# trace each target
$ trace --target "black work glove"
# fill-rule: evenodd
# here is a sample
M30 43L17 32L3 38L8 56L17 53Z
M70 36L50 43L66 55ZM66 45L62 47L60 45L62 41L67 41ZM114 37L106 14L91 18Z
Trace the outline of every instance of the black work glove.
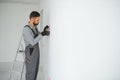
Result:
M41 31L42 36L49 36L50 35L50 31L48 31L49 27L47 24L42 32Z

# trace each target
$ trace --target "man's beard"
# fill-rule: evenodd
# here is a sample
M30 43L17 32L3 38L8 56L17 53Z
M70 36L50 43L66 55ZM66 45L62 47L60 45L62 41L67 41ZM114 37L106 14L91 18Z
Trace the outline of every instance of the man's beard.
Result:
M40 23L33 23L34 26L36 26Z

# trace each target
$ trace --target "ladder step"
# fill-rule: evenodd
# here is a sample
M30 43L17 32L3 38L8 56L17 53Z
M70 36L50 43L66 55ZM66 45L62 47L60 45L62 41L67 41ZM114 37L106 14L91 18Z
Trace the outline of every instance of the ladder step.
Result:
M12 69L11 70L11 71L16 72L22 72L23 66L26 64L22 63L14 63L14 65Z
M26 51L23 50L18 50L17 53L22 53Z
M20 73L21 75L22 72L23 71L19 72L21 71L12 71L10 72L16 73Z
M17 61L17 60L14 62L21 63L22 63L23 65L24 61Z

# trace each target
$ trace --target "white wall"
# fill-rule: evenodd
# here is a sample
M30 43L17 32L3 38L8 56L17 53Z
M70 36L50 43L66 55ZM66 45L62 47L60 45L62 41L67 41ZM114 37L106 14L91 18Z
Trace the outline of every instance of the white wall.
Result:
M48 37L44 38L41 46L43 46L41 51L46 54L40 54L43 56L42 59L42 65L41 65L43 72L43 80L49 80L47 79L54 80L119 80L120 68L119 70L120 64L120 58L119 60L120 54L120 49L119 51L120 43L120 27L119 29L120 23L119 24L120 18L120 1L116 0L41 0L40 5L36 4L6 3L0 3L0 45L1 43L0 50L0 61L12 61L14 58L20 37L22 30L23 26L27 23L29 13L33 10L38 10L38 11L43 9L43 18L44 18L43 22L43 26L47 24L50 24L51 29L50 42L46 43L44 42L46 41L50 41Z
M48 79L50 76L50 80L119 80L120 78L119 73L120 75L120 68L119 70L120 64L120 48L120 26L120 22L119 24L120 18L120 1L116 0L47 0L43 1L44 8L48 9L49 14L49 18L51 27L50 44L49 50L50 50L48 59L49 63L49 74Z
M42 71L40 72L43 74L40 74L42 80L48 80L48 76L49 76L48 72L49 64L48 65L49 61L48 62L49 58L48 60L49 56L49 37L46 37L42 38L42 39L40 43L41 45L40 44L41 54L41 62L40 60L41 64L40 62L41 66L40 66ZM40 3L41 17L42 19L41 24L42 22L41 27L41 29L43 29L45 25L49 25L49 10L48 6L50 6L45 4L50 3L46 0L41 0Z
M20 2L16 3L3 2L1 3L0 4L0 62L9 62L13 61L13 60L15 56L18 45L20 39L21 33L22 35L22 30L25 24L26 25L28 23L29 17L30 12L34 10L40 11L39 8L39 4L35 4L19 3Z

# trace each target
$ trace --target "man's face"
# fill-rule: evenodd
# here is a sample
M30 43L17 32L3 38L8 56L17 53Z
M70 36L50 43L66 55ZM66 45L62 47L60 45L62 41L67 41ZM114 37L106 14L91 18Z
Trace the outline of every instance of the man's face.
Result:
M33 22L34 26L37 26L38 25L40 21L40 17L35 17L34 19L33 17Z

